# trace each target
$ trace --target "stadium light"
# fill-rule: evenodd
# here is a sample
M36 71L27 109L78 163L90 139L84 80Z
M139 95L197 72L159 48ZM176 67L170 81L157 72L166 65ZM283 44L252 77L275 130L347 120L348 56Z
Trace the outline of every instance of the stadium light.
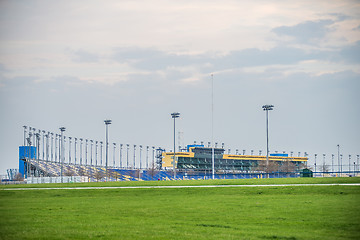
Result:
M139 149L140 153L139 158L139 167L141 171L142 168L142 163L141 165L142 155L142 145L139 145Z
M78 164L77 163L77 139L78 138L74 137L74 152L75 150L74 157L74 165Z
M120 154L119 161L119 167L122 168L122 164L123 166L122 161L122 150L123 144L120 144L120 148L119 153Z
M112 123L112 121L110 120L104 120L104 122L106 126L106 182L108 179L108 125Z
M80 166L82 166L82 154L83 150L82 152L83 147L82 149L83 143L83 138L78 139L80 140Z
M134 145L133 159L133 167L135 170L136 166L136 146L134 143L133 147Z
M27 126L24 125L23 127L24 129L24 140L23 138L24 142L24 146L26 146L26 132Z
M95 165L97 168L98 164L98 156L97 158L98 152L98 141L95 141Z
M69 139L69 164L71 164L71 141L72 137L68 137Z
M343 173L342 168L342 162L343 154L340 154L340 176L342 176L342 171Z
M148 168L148 156L149 150L149 146L146 146L146 168Z
M267 149L266 164L267 168L269 164L269 145L268 128L268 111L274 110L273 109L274 105L263 105L262 107L265 112L266 110L266 129Z
M115 158L116 154L115 156L116 150L116 143L113 143L113 167L115 167Z
M63 136L63 132L64 132L66 128L65 127L61 127L59 128L61 132L61 158L60 156L61 162L61 183L63 183L63 164L65 157L64 151Z
M173 164L174 178L175 181L176 176L175 162L176 152L175 154L176 150L176 145L175 147L176 142L175 139L176 135L175 128L176 130L175 125L175 119L180 117L180 113L176 112L172 113L171 112L171 116L174 120L174 143L173 154L174 152L173 159Z
M337 145L338 151L338 172L340 169L340 145L339 144Z
M129 144L126 144L127 148L127 162L126 169L129 169Z

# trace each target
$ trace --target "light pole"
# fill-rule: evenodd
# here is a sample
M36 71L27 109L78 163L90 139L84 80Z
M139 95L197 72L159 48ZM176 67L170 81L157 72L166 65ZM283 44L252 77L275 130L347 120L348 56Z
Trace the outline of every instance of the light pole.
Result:
M129 169L129 144L126 144L127 148L127 160L126 169Z
M149 146L147 146L146 149L146 169L149 168L148 165L148 158L149 150Z
M53 147L54 135L51 131L51 157L50 158L52 162L53 160Z
M215 157L214 140L214 83L213 74L211 74L212 82L211 102L211 137L212 155L212 178L214 181L215 177Z
M349 175L351 171L351 155L349 155Z
M171 114L171 115L174 120L174 145L173 152L174 150L173 160L173 164L174 178L175 181L176 175L175 162L176 148L175 143L176 145L175 137L176 139L176 134L175 129L176 131L175 124L175 119L180 117L180 113L176 112L172 113Z
M45 135L45 130L42 130L42 149L43 151L42 156L42 160L45 160L45 143L44 139Z
M273 109L274 105L263 105L262 107L265 112L266 110L266 132L267 146L267 150L266 163L267 168L269 164L269 145L268 128L268 111L274 110Z
M60 156L61 162L61 183L63 183L63 164L65 156L64 151L63 136L63 132L64 132L66 128L65 127L61 127L59 128L61 132L61 158Z
M323 174L322 174L324 177L324 173L326 169L324 168L326 168L325 163L325 158L326 154L323 154L323 165L322 170Z
M316 164L317 154L315 154L315 164L314 164L315 166L315 170L314 177L316 177Z
M75 152L74 157L74 165L78 164L77 163L77 139L75 136L74 141L74 148Z
M120 153L119 162L119 166L121 170L122 167L122 150L123 144L120 144L120 148L119 153Z
M98 141L95 141L95 164L96 168L98 165L98 157L97 159L98 151Z
M88 147L87 149L88 145L88 139L86 139L85 142L85 165L87 166L88 165L87 160L88 155L87 152Z
M113 167L115 167L115 159L116 147L116 143L113 143Z
M71 164L71 141L72 137L68 137L69 139L69 164Z
M340 169L340 145L339 144L337 145L338 151L338 172Z
M133 168L136 169L136 145L134 144L133 159Z
M340 155L340 174L342 177L342 159L343 155L341 153Z
M112 123L112 121L110 120L104 120L104 122L106 126L106 180L108 180L108 125Z
M102 158L103 154L103 143L104 142L100 141L100 166L103 166L103 156Z
M83 143L83 139L82 138L78 139L80 140L80 166L82 166L82 151L83 147L82 149Z
M27 126L24 125L23 127L24 129L24 146L26 146L26 132Z
M139 165L140 170L142 169L142 165L141 162L142 158L141 160L142 154L142 145L140 145L139 148L140 152Z

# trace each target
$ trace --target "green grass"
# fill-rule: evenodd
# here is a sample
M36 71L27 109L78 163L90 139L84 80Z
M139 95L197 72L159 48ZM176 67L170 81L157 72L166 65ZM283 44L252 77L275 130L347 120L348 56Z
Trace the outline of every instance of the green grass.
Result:
M193 185L256 185L279 184L309 184L313 183L317 184L340 183L360 183L360 177L344 177L342 178L284 178L244 179L222 180L192 180L170 181L130 181L108 182L75 183L55 184L29 184L7 185L0 185L0 189L3 188L46 188L53 187L57 188L66 187L100 187L129 186L170 186Z
M70 190L66 189L52 190L8 191L0 190L0 239L360 239L360 186L311 186L277 187L235 188L195 188L165 189L132 189ZM130 183L99 183L94 185L117 186L170 184L174 185L237 184L272 184L295 183L340 183L359 182L359 178L334 178L330 179L284 179L197 181L146 182ZM74 186L74 184L64 184L56 186ZM91 184L80 184L80 186L95 186Z

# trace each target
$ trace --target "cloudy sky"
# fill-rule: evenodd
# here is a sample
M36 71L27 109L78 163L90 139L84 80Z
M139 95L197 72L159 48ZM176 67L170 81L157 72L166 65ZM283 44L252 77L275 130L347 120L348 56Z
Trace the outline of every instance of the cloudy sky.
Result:
M65 126L67 135L103 141L105 134L104 119L110 118L114 121L110 128L110 138L112 142L160 146L170 150L173 143L173 123L169 113L176 111L181 112L181 118L177 120L177 132L181 132L181 141L186 144L203 141L211 141L211 73L214 81L214 141L224 142L226 148L257 151L266 149L265 114L260 106L272 103L275 107L270 114L270 151L309 152L311 162L315 153L330 155L337 152L336 144L340 144L342 153L355 159L360 150L360 1L311 0L291 1L262 0L250 1L213 0L109 1L44 1L46 0L0 1L0 174L5 173L6 168L18 168L18 147L23 141L23 125L58 133L58 127Z

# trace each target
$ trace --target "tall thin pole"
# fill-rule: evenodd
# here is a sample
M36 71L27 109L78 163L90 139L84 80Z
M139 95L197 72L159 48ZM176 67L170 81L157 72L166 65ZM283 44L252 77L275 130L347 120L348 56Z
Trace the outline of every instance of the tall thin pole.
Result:
M109 146L108 141L108 125L111 124L112 121L110 120L104 120L104 122L106 126L106 180L108 180L108 144Z
M211 135L212 141L211 139L212 153L212 179L215 179L215 165L214 142L214 92L213 88L214 88L213 74L211 74L212 80L212 92L211 97L212 101L211 106Z
M71 141L72 137L68 137L69 139L69 164L71 164Z
M139 165L140 171L142 169L142 165L141 160L142 162L142 145L139 146L140 153L139 157L140 155L139 160Z
M80 138L80 166L82 166L82 151L83 147L82 149L83 144L83 140L84 139Z
M126 168L129 169L129 144L126 144L127 148L127 161Z
M315 164L314 168L315 166L315 175L314 175L316 178L316 164L317 166L316 162L317 158L317 154L315 154L315 161L314 166Z
M269 145L268 128L268 111L273 110L274 105L263 105L262 107L265 112L266 110L266 133L267 147L266 164L267 169L268 171L269 161Z
M338 172L340 169L340 145L339 144L337 145L338 151ZM340 172L341 174L341 171Z
M24 130L24 140L23 138L24 142L23 146L26 146L26 132L27 126L23 126Z
M74 159L74 163L76 166L77 162L77 139L75 136L74 141L74 152L75 150Z
M65 132L65 127L60 127L62 128L59 128L61 132L61 152L60 156L61 162L61 173L60 171L61 179L61 183L63 183L63 165L65 157L64 150L64 144L63 139L64 141L63 134L64 130Z
M175 122L176 118L179 118L180 117L180 113L176 112L172 113L171 114L171 115L174 120L174 140L173 157L173 167L174 177L174 181L176 178L176 161L175 163L176 159L176 127Z
M51 133L51 159L50 157L51 161L53 161L53 147L54 135L55 134Z
M88 151L88 139L86 139L85 142L85 163L86 167L88 164L87 161L88 153L87 149Z
M174 116L174 143L173 154L174 152L173 159L173 164L174 178L175 181L176 175L175 165L176 153L176 148L175 143L176 145L175 138L176 138L175 123L176 122L175 119L176 119Z
M133 158L133 168L136 169L136 145L134 145Z
M342 177L342 171L343 173L342 166L342 160L343 154L340 154L340 173Z
M122 168L122 150L123 144L120 144L120 148L119 153L120 154L119 159L119 167Z
M269 145L268 130L268 111L266 111L266 134L267 146L267 150L266 163L267 167L269 164Z
M102 159L103 153L103 143L104 142L100 141L100 166L103 166L103 157Z
M113 143L113 167L115 167L115 159L116 147L116 143Z
M97 168L98 164L97 158L98 152L98 141L95 141L95 165Z
M148 168L148 156L149 150L149 146L146 147L146 153L147 151L146 156L146 168Z
M45 135L45 130L42 130L42 151L43 149L42 154L42 160L45 160L45 143L44 139Z

